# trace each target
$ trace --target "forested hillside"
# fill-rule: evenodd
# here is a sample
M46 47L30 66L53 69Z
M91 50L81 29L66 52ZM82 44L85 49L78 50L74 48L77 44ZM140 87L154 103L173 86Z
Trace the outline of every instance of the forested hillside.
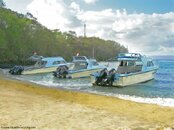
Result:
M77 37L73 35L72 31L65 33L63 33L57 30L50 30L40 24L35 20L30 19L26 18L23 14L19 14L10 10L4 8L0 8L0 63L22 63L36 51L39 55L46 56L62 56L67 60L71 60L73 55L76 55L77 51L81 55L85 55L92 58L92 53L94 49L95 55L96 60L105 60L109 58L114 57L120 52L127 52L127 49L125 47L114 41L107 41L99 38L93 37Z

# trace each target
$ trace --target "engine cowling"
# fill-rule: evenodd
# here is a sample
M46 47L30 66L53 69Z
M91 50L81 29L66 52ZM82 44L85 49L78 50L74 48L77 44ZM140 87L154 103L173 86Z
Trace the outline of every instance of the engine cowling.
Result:
M57 70L53 72L54 77L61 78L66 78L67 74L68 74L68 70L69 68L65 65L61 66L60 66L56 69Z
M100 86L112 86L115 76L116 70L115 69L111 69L108 73L108 71L106 68L104 69L99 72L99 76L97 77L96 78L96 84Z
M13 75L21 75L23 70L24 70L24 67L22 66L14 66L14 67L10 69L9 73Z

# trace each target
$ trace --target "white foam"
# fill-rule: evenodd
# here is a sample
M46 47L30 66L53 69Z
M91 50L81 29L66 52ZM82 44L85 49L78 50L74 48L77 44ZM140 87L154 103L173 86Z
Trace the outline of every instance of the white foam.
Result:
M154 104L162 106L174 107L174 99L172 98L163 98L157 97L159 98L153 98L143 97L133 96L118 94L109 94L104 92L90 91L90 93L100 94L102 95L116 97L121 99L128 100L141 103Z
M109 93L96 91L92 90L87 90L88 89L84 90L84 91L97 94L108 96L116 97L121 99L128 100L141 103L154 104L162 106L174 107L174 98L163 98L159 97L155 98L143 97L134 96L118 94ZM82 88L87 86L89 87L91 86L90 82L88 85L88 83L84 84L86 83L80 84L82 83L77 84L79 83L65 82L67 83L61 82L53 82L53 80L46 80L48 81L43 80L39 81L29 80L31 82L42 85L49 87L57 87L74 90L78 90L82 89ZM20 79L20 80L23 78L19 77L21 78L17 78L15 79Z
M90 84L83 84L73 83L73 84L70 82L63 83L59 82L56 83L51 80L45 81L37 81L31 80L29 81L37 84L42 85L49 87L56 87L68 89L79 90L83 88L84 87L92 85Z
M118 95L118 98L122 99L129 100L142 103L154 104L162 106L174 107L174 99L172 98L163 98L157 97L159 98L154 98L140 97L135 96L123 95Z
M51 81L37 81L31 80L29 81L37 84L42 85L49 87L49 86L56 87L58 85L56 84Z

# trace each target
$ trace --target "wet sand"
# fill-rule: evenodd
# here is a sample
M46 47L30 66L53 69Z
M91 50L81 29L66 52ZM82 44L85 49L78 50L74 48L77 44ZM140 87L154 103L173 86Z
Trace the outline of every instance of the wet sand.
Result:
M137 103L116 98L91 94L72 91L58 89L48 88L30 83L10 79L0 76L0 129L14 128L31 129L39 129L72 130L101 130L130 129L157 129L161 130L165 128L174 128L174 108L165 107L154 105Z

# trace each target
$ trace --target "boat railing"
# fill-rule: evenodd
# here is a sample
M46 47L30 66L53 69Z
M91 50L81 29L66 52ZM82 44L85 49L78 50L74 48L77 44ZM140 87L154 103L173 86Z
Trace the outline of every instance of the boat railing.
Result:
M119 59L120 58L134 58L139 59L143 56L141 54L137 53L120 53L117 58Z

